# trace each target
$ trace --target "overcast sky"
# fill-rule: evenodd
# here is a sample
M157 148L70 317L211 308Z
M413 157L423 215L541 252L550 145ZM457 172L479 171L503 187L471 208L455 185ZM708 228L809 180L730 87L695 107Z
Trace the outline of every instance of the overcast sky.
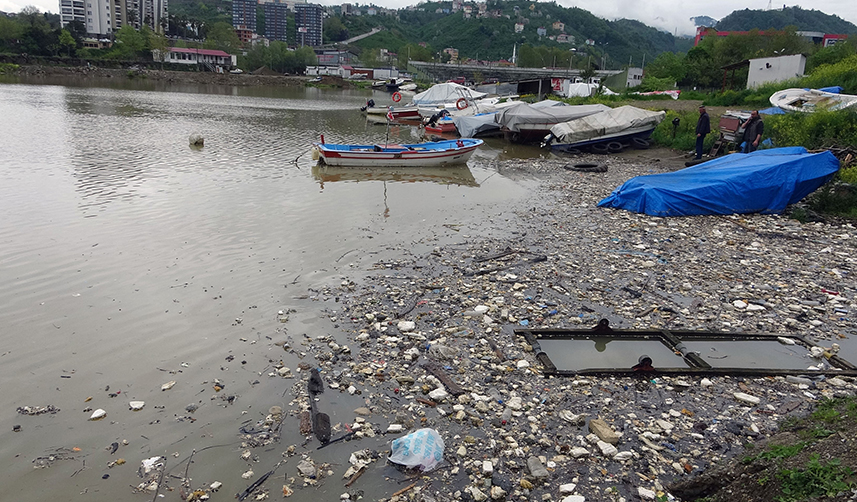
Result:
M747 8L754 9L766 9L768 4L768 0L752 0L748 3L737 0L721 0L717 2L678 2L673 0L557 0L558 4L569 7L576 6L590 11L596 15L608 19L626 18L638 20L648 25L679 34L689 34L695 32L691 17L704 15L719 19L734 11ZM808 5L804 3L803 8L819 10L828 14L834 14L857 25L857 0L816 0ZM42 11L58 12L59 0L0 0L0 10L8 12L18 12L27 5L34 5ZM373 4L391 8L399 8L418 3L411 0L387 0L357 1L350 1L362 5ZM341 0L315 0L319 3L326 5L342 4ZM773 8L782 7L782 3L774 3ZM799 4L788 3L788 7Z

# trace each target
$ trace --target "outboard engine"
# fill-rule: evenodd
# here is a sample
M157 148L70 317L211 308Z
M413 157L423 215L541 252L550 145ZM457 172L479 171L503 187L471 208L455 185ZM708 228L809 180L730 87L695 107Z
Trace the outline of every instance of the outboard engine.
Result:
M375 104L374 100L370 98L370 99L367 100L366 105L365 105L359 109L362 111L366 111L369 108L371 108L375 106Z
M550 133L546 136L545 136L540 144L541 147L543 148L551 145L551 143L555 137L553 134L554 133Z
M448 111L444 109L434 114L429 118L425 124L427 126L432 126L436 125L437 121L444 117L449 115Z

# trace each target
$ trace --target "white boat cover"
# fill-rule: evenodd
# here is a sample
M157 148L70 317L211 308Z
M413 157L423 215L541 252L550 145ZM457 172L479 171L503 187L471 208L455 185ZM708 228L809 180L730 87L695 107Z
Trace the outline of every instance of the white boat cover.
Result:
M779 91L773 94L769 99L772 105L776 106L788 111L812 112L820 109L832 111L848 108L857 105L857 96L835 93L814 89L807 89L793 88Z
M567 105L559 101L545 100L534 104L522 103L498 111L494 118L496 122L510 131L517 132L521 130L521 126L532 124L547 124L543 129L548 129L551 124L557 124L584 117L611 109L604 104L580 105Z
M465 86L450 82L437 84L427 90L417 94L413 98L413 103L419 106L454 103L460 98L465 97L472 99L478 99L487 95L487 93L479 92L473 90Z
M470 138L482 133L499 129L499 124L495 123L494 119L495 111L488 113L484 113L468 116L452 116L452 119L457 129L460 136L464 138Z
M609 135L619 134L624 131L639 130L656 127L665 117L665 111L656 112L642 109L631 106L622 106L595 114L558 124L551 128L551 133L557 138L556 143L561 144L573 144Z
M586 97L591 96L597 93L599 86L598 84L578 83L571 83L569 86L567 97ZM602 87L602 95L613 95L618 94L606 87Z

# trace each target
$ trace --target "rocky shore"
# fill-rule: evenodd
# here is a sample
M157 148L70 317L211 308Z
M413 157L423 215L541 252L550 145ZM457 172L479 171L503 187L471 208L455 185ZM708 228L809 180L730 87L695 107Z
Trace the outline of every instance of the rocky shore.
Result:
M317 299L339 302L328 313L334 327L347 332L351 343L344 347L327 336L316 337L309 350L329 392L362 393L368 405L356 410L352 426L357 438L389 432L391 439L424 427L438 431L446 447L442 463L433 471L414 478L414 487L387 500L538 500L585 501L677 500L670 487L723 465L742 453L744 444L760 444L776 433L783 418L806 414L825 398L855 395L855 379L814 375L809 369L803 377L673 376L545 378L530 346L512 331L516 328L588 328L607 318L614 328L637 329L662 328L803 335L826 348L854 337L855 284L851 278L857 231L851 224L835 222L802 224L782 216L758 215L711 216L665 219L596 207L597 202L629 177L674 169L650 156L503 161L494 166L505 174L540 177L540 189L487 224L503 228L493 238L460 237L460 245L436 247L428 256L413 256L403 242L400 259L375 263L375 269L344 278L340 287L317 292ZM605 172L579 172L568 169L570 161L602 163ZM806 367L824 367L826 360L805 354ZM291 402L295 416L308 407L305 397ZM362 492L345 488L341 498L357 499Z

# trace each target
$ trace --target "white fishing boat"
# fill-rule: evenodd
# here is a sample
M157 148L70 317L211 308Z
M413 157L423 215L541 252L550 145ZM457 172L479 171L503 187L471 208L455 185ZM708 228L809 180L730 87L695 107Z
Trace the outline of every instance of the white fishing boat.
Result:
M803 112L813 112L817 110L822 110L833 111L848 108L857 105L857 96L823 91L818 89L808 89L792 88L776 92L769 99L770 103L786 111Z

